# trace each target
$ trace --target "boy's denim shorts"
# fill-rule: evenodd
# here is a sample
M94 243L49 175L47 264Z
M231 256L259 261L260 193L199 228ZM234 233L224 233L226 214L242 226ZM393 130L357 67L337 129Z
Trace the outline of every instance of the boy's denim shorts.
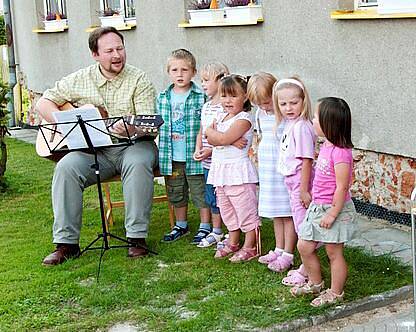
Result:
M165 176L165 180L168 188L167 196L169 201L173 206L178 208L187 206L189 201L189 192L193 203L198 209L208 207L205 201L205 183L203 174L193 175L187 175L185 171L186 167L186 162L176 162L174 161L172 165L172 175Z
M204 168L205 188L205 201L208 205L210 208L212 213L214 214L218 214L220 213L219 209L217 205L215 190L215 188L210 184L206 183L209 171L209 169Z

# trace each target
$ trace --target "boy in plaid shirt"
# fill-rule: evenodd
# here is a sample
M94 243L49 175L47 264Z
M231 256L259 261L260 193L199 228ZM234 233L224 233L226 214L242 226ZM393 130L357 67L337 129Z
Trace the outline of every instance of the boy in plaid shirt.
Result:
M167 71L172 83L168 88L160 93L157 99L157 112L163 117L164 125L160 128L159 139L159 161L160 173L164 175L168 188L168 199L175 208L176 223L172 231L164 236L163 242L172 242L189 233L187 214L189 192L195 206L200 209L200 215L201 221L199 229L191 242L196 245L211 232L210 217L209 209L205 202L205 185L202 164L192 158L195 148L196 137L200 128L201 110L205 100L204 93L192 80L196 73L196 62L194 56L188 51L184 49L179 49L172 52L168 59Z

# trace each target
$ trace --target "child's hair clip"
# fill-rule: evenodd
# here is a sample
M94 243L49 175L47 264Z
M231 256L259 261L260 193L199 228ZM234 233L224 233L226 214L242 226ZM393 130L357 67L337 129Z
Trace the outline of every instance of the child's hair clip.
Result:
M236 77L246 82L247 84L248 82L251 77L250 75L248 76L246 76L238 74L232 74L226 75L222 74L224 75L220 78L222 80L226 78L226 77L230 77L231 76Z
M215 77L216 82L218 80L220 80L226 76L227 75L223 72L219 74ZM228 74L227 76L229 76Z

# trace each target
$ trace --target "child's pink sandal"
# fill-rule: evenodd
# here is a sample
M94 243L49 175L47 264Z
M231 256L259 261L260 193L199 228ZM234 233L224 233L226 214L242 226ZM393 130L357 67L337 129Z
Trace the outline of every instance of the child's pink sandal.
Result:
M293 264L293 258L289 258L288 256L282 255L275 260L268 264L268 269L274 272L280 273L281 272L287 271Z
M339 301L342 301L344 296L344 292L343 291L340 295L334 293L331 289L324 290L326 291L321 292L319 297L315 298L310 304L314 307L318 307L329 304L333 304Z
M244 247L242 247L239 251L234 254L229 260L233 263L246 262L258 257L258 255L257 248L252 248L252 249Z
M217 248L214 258L222 258L226 257L231 254L237 252L239 249L239 244L229 244L228 242L226 243L225 243L223 247Z
M276 252L272 250L270 250L269 253L260 257L259 256L258 262L262 264L266 264L267 265L274 261L280 256L281 256L281 252Z
M303 275L300 271L300 267L299 269L289 271L286 277L282 279L282 283L283 285L292 287L295 286L302 286L307 283L308 279L307 276Z

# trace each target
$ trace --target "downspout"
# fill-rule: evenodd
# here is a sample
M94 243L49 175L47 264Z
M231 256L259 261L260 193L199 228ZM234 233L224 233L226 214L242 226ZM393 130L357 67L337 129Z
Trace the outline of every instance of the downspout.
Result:
M9 123L9 127L14 127L16 124L15 112L14 107L14 96L13 89L17 82L16 73L16 66L14 52L14 45L12 23L12 18L11 13L10 0L3 0L4 14L4 18L6 30L6 38L8 49L9 73L9 87L10 89L8 94L9 100L7 107L10 118Z

